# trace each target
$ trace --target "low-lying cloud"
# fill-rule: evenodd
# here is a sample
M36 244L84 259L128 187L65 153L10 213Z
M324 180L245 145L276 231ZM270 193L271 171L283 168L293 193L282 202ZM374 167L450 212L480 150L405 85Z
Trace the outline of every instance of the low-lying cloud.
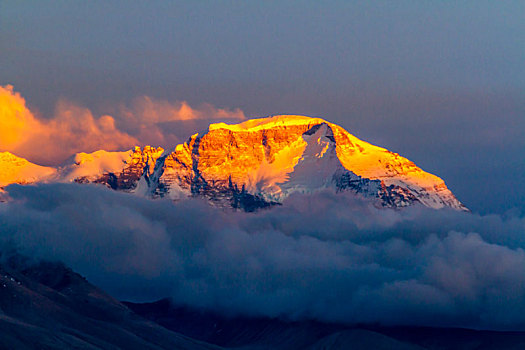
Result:
M114 116L108 115L95 116L91 110L66 100L57 101L55 113L52 118L43 118L38 116L27 107L25 99L11 85L0 87L0 151L9 151L19 156L44 165L56 165L77 152L90 152L102 149L110 151L129 149L136 145L147 145L171 147L182 141L192 133L199 130L214 121L239 121L245 119L244 113L238 109L233 110L217 108L209 104L203 104L194 109L185 101L173 103L145 96L136 98L129 107L120 103Z
M281 206L251 214L219 210L199 200L187 200L175 203L165 200L149 200L91 185L56 184L33 186L13 185L7 188L12 201L0 205L0 236L4 247L15 247L26 255L63 261L118 298L142 301L171 296L176 302L226 313L342 322L471 327L525 330L525 219L522 215L486 216L444 210L438 211L417 207L399 211L379 209L350 195L322 192L311 196L293 195Z

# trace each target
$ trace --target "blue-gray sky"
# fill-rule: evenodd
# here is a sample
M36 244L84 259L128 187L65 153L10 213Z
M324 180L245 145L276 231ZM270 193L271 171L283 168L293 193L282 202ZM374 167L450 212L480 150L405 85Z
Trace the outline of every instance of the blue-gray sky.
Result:
M442 177L454 193L473 211L502 213L514 207L525 209L525 1L368 1L364 2L334 1L19 1L0 0L0 85L11 84L24 96L30 107L45 117L52 115L58 100L64 98L89 108L99 115L110 112L116 103L128 103L135 97L145 95L168 101L187 101L193 105L209 103L221 108L241 108L246 115L255 117L280 113L304 114L323 117L342 126L360 138L398 152L423 168Z

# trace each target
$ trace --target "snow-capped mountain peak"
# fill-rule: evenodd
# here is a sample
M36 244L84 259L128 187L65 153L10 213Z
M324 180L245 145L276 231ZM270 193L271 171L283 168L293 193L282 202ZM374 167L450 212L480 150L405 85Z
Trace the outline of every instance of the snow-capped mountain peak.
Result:
M397 207L419 203L432 208L450 207L465 210L463 206L446 187L443 180L418 168L414 163L394 153L356 138L341 127L321 119L302 116L278 115L266 118L249 120L239 124L230 125L222 123L212 124L206 132L194 135L164 159L166 163L157 168L165 170L155 185L162 189L158 194L166 193L173 197L184 195L202 195L214 201L235 203L240 198L256 206L281 201L293 192L310 193L326 187L339 191L351 190L360 195L379 199L383 205Z
M12 183L18 183L23 184L47 180L56 174L56 168L41 166L30 162L9 152L0 152L0 188L8 185Z
M91 153L77 153L67 164L56 169L25 164L27 168L39 174L21 182L49 181L102 183L111 188L148 196L166 196L175 200L191 196L203 196L216 205L252 210L281 202L292 193L312 193L321 189L332 189L337 192L349 191L387 207L403 207L418 203L436 209L446 207L462 210L467 210L448 189L442 179L424 171L407 159L385 149L360 140L339 126L319 118L293 115L278 115L231 125L223 123L211 124L205 132L192 135L188 141L169 150L147 146L123 152L108 152L103 150ZM13 182L13 175L3 175L6 183Z

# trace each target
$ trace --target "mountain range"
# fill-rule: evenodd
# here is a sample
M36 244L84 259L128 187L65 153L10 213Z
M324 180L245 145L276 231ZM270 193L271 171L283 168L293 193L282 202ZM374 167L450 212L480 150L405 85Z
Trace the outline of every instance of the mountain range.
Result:
M349 192L372 201L375 205L394 208L419 205L437 209L447 207L459 210L468 210L449 190L442 179L419 168L412 162L396 153L360 140L339 126L319 118L291 115L278 115L265 118L253 119L238 124L230 125L223 123L211 124L206 131L194 134L185 142L167 150L160 147L144 146L121 152L112 152L101 150L91 153L77 153L60 166L48 167L37 165L8 152L0 153L0 189L12 183L22 184L60 182L93 183L102 184L110 188L152 198L165 197L176 200L188 197L203 197L216 206L237 208L249 211L281 203L293 193L311 193L325 189L341 192Z

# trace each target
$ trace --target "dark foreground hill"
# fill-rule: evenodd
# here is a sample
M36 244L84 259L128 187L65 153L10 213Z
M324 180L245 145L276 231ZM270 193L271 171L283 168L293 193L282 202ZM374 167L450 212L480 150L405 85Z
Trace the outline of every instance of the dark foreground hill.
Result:
M355 327L311 321L291 322L276 319L256 318L230 318L214 313L176 306L168 300L142 304L122 303L111 297L62 264L46 262L31 262L19 256L8 258L0 258L0 349L218 349L222 348L239 349L463 349L467 350L496 349L525 349L525 332L500 332L453 329L405 327Z
M197 339L229 348L246 349L405 349L453 349L472 350L495 349L525 349L525 332L504 332L422 327L406 327L348 326L322 323L313 321L291 322L276 319L260 318L229 318L213 313L173 305L169 300L165 299L157 302L141 304L125 303L135 312L172 330Z
M21 257L7 258L0 265L0 349L216 349L217 347L205 344L169 330L137 315L124 305L89 283L81 276L60 263L30 263Z

